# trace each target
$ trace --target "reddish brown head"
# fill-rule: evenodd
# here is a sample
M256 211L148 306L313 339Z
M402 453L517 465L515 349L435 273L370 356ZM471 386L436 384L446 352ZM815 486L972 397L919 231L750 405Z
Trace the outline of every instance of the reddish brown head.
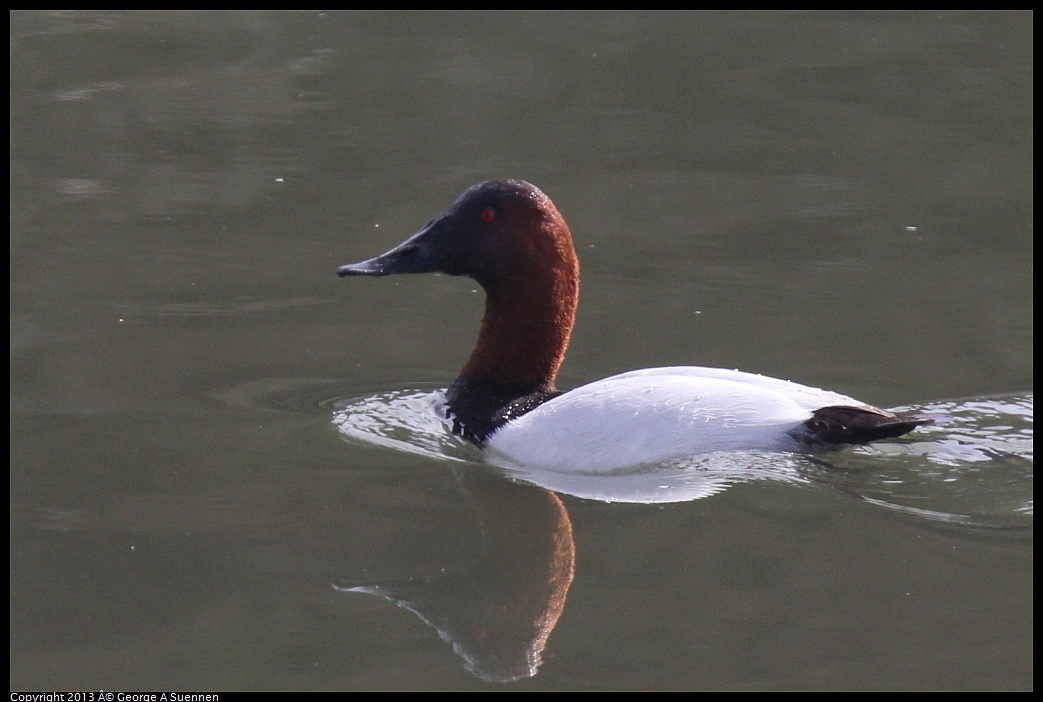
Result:
M477 344L461 373L461 377L511 386L537 386L550 391L566 351L578 301L579 268L569 228L551 200L536 187L522 180L493 180L470 187L449 208L429 222L422 230L389 252L368 261L338 267L338 274L379 276L401 273L437 272L474 278L486 291L486 308Z

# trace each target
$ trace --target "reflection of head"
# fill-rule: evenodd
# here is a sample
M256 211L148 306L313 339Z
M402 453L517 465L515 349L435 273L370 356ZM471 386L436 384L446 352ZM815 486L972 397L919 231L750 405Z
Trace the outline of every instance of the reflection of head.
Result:
M482 468L470 467L457 470L461 485L477 511L484 535L484 550L475 566L467 572L436 577L341 587L337 589L378 595L410 610L435 629L465 661L465 668L486 681L507 682L535 675L541 662L540 655L564 608L567 592L573 577L575 553L571 525L563 504L556 495L540 488L508 482Z

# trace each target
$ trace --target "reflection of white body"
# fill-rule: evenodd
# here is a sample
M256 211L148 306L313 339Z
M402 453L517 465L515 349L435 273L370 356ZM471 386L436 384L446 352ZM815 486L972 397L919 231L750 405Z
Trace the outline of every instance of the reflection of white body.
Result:
M637 370L596 381L562 394L501 427L488 439L488 448L509 464L552 471L605 472L645 463L657 463L683 457L722 451L749 450L796 450L800 447L788 433L810 419L813 410L826 405L862 405L850 397L773 378L731 370L687 366Z

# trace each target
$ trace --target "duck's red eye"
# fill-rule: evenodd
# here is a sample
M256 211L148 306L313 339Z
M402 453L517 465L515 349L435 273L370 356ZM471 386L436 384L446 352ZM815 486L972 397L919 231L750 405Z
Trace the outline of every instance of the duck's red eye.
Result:
M496 217L496 213L494 209L490 208L485 208L480 211L479 216L482 222L486 223L490 223L494 221Z

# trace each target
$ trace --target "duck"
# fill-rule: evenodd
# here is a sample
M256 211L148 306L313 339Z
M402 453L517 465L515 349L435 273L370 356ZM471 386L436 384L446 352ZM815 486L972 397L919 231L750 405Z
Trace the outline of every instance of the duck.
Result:
M830 391L744 371L694 366L648 368L621 373L565 391L556 388L556 378L567 351L578 308L579 263L569 226L550 198L534 185L521 179L495 179L470 186L450 206L405 241L374 258L337 267L340 277L433 273L470 277L485 291L485 308L475 346L455 381L446 389L440 409L451 432L483 449L495 463L555 471L601 473L659 464L719 452L756 451L803 453L835 449L900 437L932 421L928 418L894 413Z

